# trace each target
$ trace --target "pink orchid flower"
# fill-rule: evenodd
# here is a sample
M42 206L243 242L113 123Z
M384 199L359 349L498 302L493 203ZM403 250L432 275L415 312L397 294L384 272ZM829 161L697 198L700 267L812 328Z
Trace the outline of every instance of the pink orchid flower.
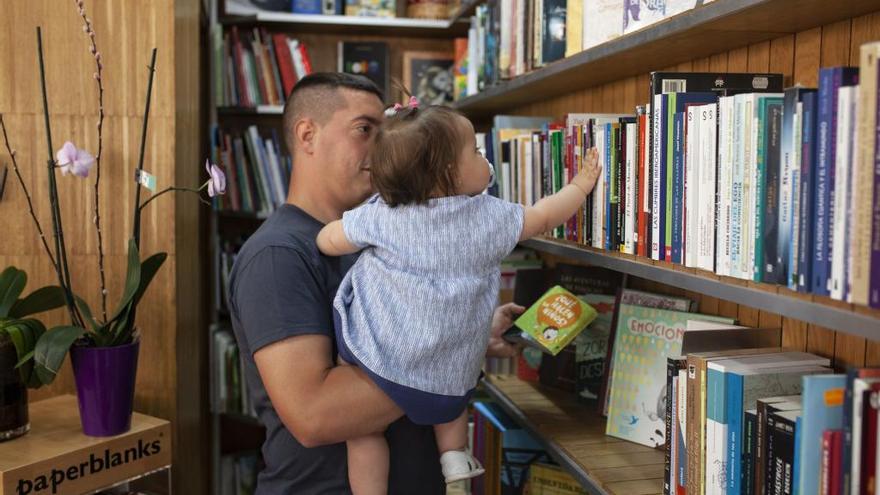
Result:
M56 156L57 163L60 168L63 176L70 173L78 177L84 178L88 177L88 173L94 162L94 157L84 149L78 149L71 141L67 141L60 150L57 151Z
M208 195L212 197L219 195L225 194L226 188L226 178L224 173L220 167L215 164L212 164L206 159L205 167L210 177L207 183L208 189Z

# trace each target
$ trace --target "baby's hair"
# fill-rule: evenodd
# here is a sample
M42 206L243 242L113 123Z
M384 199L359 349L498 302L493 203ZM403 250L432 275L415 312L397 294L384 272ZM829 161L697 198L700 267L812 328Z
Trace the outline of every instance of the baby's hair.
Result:
M379 130L369 157L370 170L373 184L384 201L390 206L423 204L435 195L448 196L455 194L455 187L458 177L456 165L466 138L461 127L462 114L450 108L441 106L431 106L412 108L406 105L393 115L386 118Z

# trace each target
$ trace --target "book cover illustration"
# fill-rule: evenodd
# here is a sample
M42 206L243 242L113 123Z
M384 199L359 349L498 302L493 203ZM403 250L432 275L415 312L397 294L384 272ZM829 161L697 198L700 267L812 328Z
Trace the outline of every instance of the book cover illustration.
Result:
M386 42L354 42L340 41L338 51L338 71L364 76L376 83L383 94L387 94L389 87L389 49Z
M732 319L620 304L614 345L614 370L609 387L610 394L606 434L651 447L658 447L665 444L665 407L667 396L665 371L668 357L680 355L688 319L732 323Z
M382 17L388 18L395 17L396 11L396 4L395 0L346 0L345 11L345 15L355 16Z
M550 354L556 355L596 318L597 314L595 309L575 296L570 292L560 286L554 286L515 321L515 325L523 331L523 337L526 343L537 347Z
M592 403L598 400L603 382L603 377L605 370L605 363L615 305L616 296L593 294L586 294L579 297L596 310L597 316L586 329L574 339L576 350L576 388L578 401Z

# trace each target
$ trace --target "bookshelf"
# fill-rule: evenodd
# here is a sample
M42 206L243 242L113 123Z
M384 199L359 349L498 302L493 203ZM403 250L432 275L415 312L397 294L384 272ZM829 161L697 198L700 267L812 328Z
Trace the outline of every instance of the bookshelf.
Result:
M554 460L572 474L591 495L660 494L663 489L664 452L614 438L605 435L605 421L596 413L596 407L577 403L572 394L544 387L538 384L523 381L514 376L491 375L482 381L483 388L519 423L532 433L542 444Z
M550 64L543 68L487 88L478 94L461 99L453 106L470 117L490 117L494 113L504 113L517 106L553 98L562 94L662 68L672 65L782 36L876 11L878 7L876 0L846 0L831 8L826 0L716 0L708 4L691 10L639 31L621 37Z
M783 316L833 329L853 335L868 338L880 337L880 320L873 314L863 314L832 306L830 297L813 300L780 286L765 284L746 284L741 280L728 277L720 277L713 273L655 261L646 258L599 250L568 241L548 238L525 240L522 245L539 251L606 268L656 282L777 314ZM829 304L823 303L826 298Z
M402 18L387 18L331 15L312 15L275 12L260 12L249 16L224 16L218 20L222 25L276 25L294 28L301 32L343 34L377 34L399 36L450 37L467 34L467 25L458 19L442 20ZM470 0L471 13L477 2ZM461 17L466 16L467 9L463 7Z

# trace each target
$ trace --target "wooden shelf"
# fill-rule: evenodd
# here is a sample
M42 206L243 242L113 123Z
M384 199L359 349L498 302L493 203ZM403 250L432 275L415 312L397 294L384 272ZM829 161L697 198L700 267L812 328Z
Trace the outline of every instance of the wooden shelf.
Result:
M353 16L296 14L279 12L260 12L253 15L243 16L226 16L221 18L219 22L224 25L266 25L273 24L278 26L295 28L298 32L340 34L373 34L391 36L451 37L467 33L467 24L444 20L367 17Z
M661 493L664 467L664 452L605 435L605 420L597 414L595 408L577 402L572 394L554 390L507 375L494 375L484 379L482 383L486 390L515 420L533 433L555 461L572 474L589 493L599 495L609 494L644 495Z
M880 339L880 312L864 308L857 308L860 312L852 311L849 306L829 298L796 293L782 286L754 283L728 277L721 277L710 272L693 269L658 261L596 249L568 241L546 238L537 238L520 243L526 247L595 265L653 281L703 294L846 333L874 340Z
M218 116L243 116L266 115L283 115L284 105L260 105L256 107L238 107L228 106L218 107L217 110Z
M520 105L552 98L576 90L668 67L676 64L823 25L877 11L880 7L876 0L848 0L836 3L832 9L827 0L717 0L706 5L683 13L646 28L584 51L535 71L495 85L455 103L456 108L474 117L509 111Z

